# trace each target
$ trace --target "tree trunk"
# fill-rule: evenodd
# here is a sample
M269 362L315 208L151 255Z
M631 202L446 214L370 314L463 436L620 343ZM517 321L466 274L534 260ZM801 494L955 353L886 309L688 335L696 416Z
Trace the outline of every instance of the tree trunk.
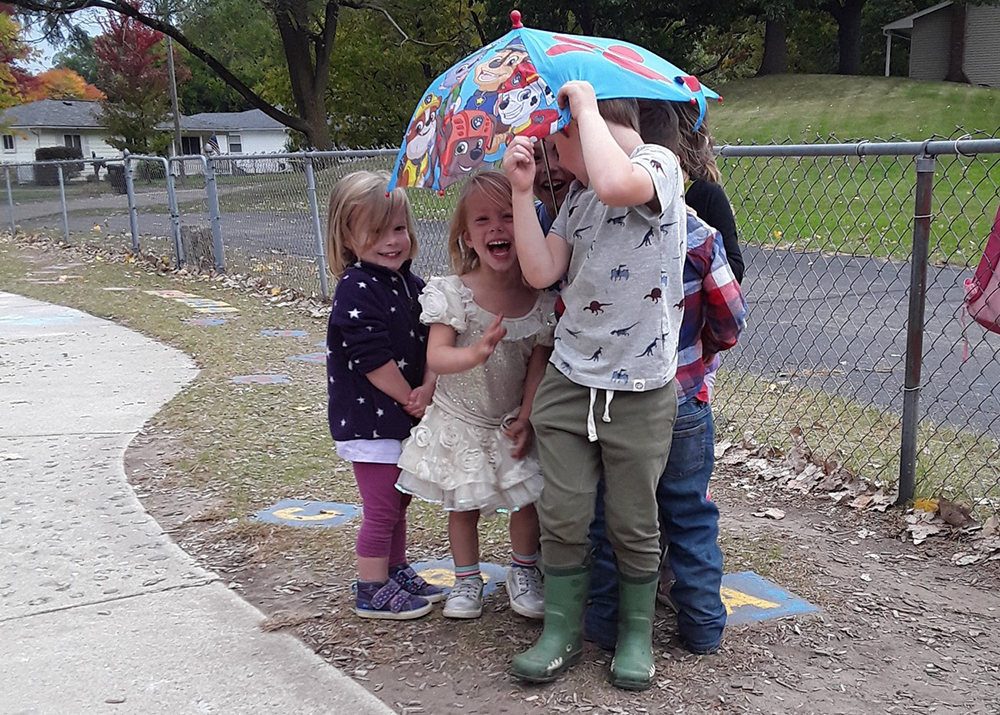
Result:
M967 8L965 2L954 2L950 9L951 13L950 40L949 44L948 71L944 81L968 84L969 80L964 70L964 63L966 36Z
M780 19L767 19L765 23L765 30L763 56L757 76L783 74L787 72L786 38L786 19Z
M864 0L848 0L843 16L838 25L838 47L839 51L838 64L838 74L847 75L860 75L861 61L861 31L862 9L864 5Z
M329 75L330 59L333 48L340 5L333 0L329 0L326 5L322 27L319 33L313 33L306 3L294 2L274 2L270 5L283 46L293 96L299 116L307 122L309 128L305 131L310 146L317 150L331 150L333 146L325 105L325 94Z
M843 4L837 0L830 0L822 3L819 7L833 16L838 24L838 74L849 75L860 75L861 63L861 30L862 10L867 0L842 0Z

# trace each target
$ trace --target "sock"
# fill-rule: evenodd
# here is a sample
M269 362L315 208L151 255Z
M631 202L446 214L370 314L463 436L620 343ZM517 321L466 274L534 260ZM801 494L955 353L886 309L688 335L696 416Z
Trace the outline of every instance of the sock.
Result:
M457 580L467 578L481 578L480 564L477 563L469 566L455 566L455 579Z
M536 567L538 556L537 552L529 556L525 556L517 553L512 550L511 555L511 565L515 567L526 568L532 568Z
M405 562L399 565L389 566L388 571L389 575L392 576L408 567L410 565Z

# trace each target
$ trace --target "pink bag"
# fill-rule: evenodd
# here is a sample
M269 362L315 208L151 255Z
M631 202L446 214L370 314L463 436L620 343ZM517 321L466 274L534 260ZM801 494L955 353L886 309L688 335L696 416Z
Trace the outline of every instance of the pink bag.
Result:
M987 242L986 248L973 278L965 280L965 309L971 317L990 331L1000 334L1000 211L999 209Z

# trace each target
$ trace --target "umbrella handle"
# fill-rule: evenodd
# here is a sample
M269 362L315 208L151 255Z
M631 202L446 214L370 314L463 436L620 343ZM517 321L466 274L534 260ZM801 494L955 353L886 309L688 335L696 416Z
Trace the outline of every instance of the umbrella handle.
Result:
M543 140L539 139L542 151L542 156L551 196L552 200L552 205L555 211L558 212L560 207L556 205L556 199L553 187L552 186L549 161L545 144ZM553 220L556 217L552 216Z

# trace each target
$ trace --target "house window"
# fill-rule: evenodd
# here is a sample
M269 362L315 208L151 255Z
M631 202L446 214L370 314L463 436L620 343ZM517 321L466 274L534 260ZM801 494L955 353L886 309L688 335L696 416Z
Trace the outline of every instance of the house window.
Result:
M201 153L201 138L198 136L181 136L181 151L182 155L197 155Z
M3 152L10 153L15 151L14 135L4 134L3 137Z
M81 135L77 134L64 134L64 145L67 147L74 147L82 150L82 140Z
M228 134L228 150L230 154L238 154L242 153L242 139L240 134Z

